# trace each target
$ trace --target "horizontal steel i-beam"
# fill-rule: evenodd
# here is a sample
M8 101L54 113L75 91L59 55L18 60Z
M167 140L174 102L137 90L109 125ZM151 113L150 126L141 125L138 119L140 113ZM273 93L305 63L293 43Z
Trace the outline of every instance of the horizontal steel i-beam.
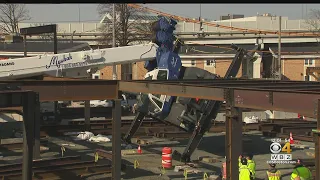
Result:
M197 98L221 101L225 101L225 89L229 89L229 85L233 84L235 102L234 103L234 107L270 110L274 110L288 112L296 112L308 117L316 117L316 100L320 98L320 94L316 91L310 91L316 88L316 84L311 85L313 88L308 91L297 91L294 89L279 90L275 88L271 89L265 89L268 85L279 86L283 86L284 83L276 83L264 82L267 84L263 87L255 86L260 81L255 81L253 86L247 85L243 87L241 83L233 83L236 81L229 80L225 80L226 84L222 83L218 83L215 87L215 80L208 84L204 83L192 84L185 84L177 81L175 82L163 83L146 81L119 81L97 80L69 80L65 81L0 81L0 83L18 84L21 90L31 90L39 93L40 97L40 101L48 101L89 100L112 99L118 99L118 91L137 92L169 95L193 98ZM308 90L306 87L306 83L301 83L294 82L292 85L300 90L303 89ZM245 84L247 82L241 82Z
M118 99L118 82L110 80L111 81L105 80L75 80L57 81L54 80L50 81L0 81L0 83L7 83L16 84L23 90L28 90L38 92L40 97L39 96L40 101L70 101L93 100L114 99Z
M52 33L56 32L56 24L52 24L54 25L48 25L32 27L22 28L20 28L20 34L25 35L37 35L45 33Z
M166 95L177 96L193 98L210 99L220 101L224 101L224 89L220 88L209 88L203 87L187 86L176 84L169 84L171 85L154 83L136 82L124 82L120 81L119 84L119 90L121 91L130 92L160 94Z
M246 89L234 88L234 99L235 97L234 107L247 108L269 110L275 110L287 112L296 112L308 117L316 117L316 113L315 109L317 100L320 98L320 94L313 92L301 92L269 90L252 90ZM221 101L225 101L224 92L227 87L223 88L219 88L210 86L192 85L178 84L180 83L173 84L145 82L125 82L119 81L119 91L137 92L159 94L184 97L205 99Z

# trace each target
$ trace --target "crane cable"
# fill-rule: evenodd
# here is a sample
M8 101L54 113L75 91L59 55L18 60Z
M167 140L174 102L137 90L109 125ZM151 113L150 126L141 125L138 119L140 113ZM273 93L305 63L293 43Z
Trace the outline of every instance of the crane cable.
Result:
M174 19L181 21L189 22L199 24L201 23L208 26L214 26L219 28L235 30L245 32L250 32L258 34L278 34L292 36L298 36L296 35L305 36L311 36L320 35L320 33L316 32L309 33L295 32L283 32L279 33L279 31L258 30L254 29L242 28L232 26L220 25L216 23L203 21L195 20L188 18L167 13L143 6L136 4L128 4L128 6L136 9L140 9L142 11L146 11Z

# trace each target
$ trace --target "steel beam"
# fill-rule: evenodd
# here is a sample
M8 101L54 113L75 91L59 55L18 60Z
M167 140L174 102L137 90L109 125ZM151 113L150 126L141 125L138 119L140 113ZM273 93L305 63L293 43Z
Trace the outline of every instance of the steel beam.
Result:
M85 113L84 111L85 119L85 129L89 131L90 129L90 116L91 118L90 111L90 100L86 100L85 102L84 100L84 107L85 105L84 109Z
M115 180L120 180L121 178L121 133L121 100L119 99L115 99L113 105L113 113L112 132L112 179Z
M158 81L151 80L147 80L125 81L121 81L121 83L129 82L134 83L150 83L155 84L176 85L197 86L215 86L228 87L232 86L238 88L244 88L246 87L251 88L260 87L264 88L283 87L291 86L302 87L310 86L315 87L319 87L320 83L315 81L285 81L263 80L254 80L234 79L215 79L210 81L206 80L171 80L166 81L156 80Z
M316 174L316 178L314 179L320 179L320 99L318 99L317 102L317 132L314 133L315 150L315 158Z
M40 159L40 107L39 94L37 93L35 93L35 105L34 112L35 110L34 117L34 138L33 155L33 159Z
M102 99L113 99L118 98L118 81L98 80L69 80L61 81L53 80L51 81L0 81L0 83L11 83L18 84L22 90L29 90L34 91L39 93L40 97L40 101L66 101L70 100L77 101L85 100Z
M232 84L237 84L238 87L234 86L235 90L235 96L237 96L236 107L258 109L266 109L290 112L296 112L309 117L315 117L315 113L314 113L316 101L320 96L318 93L312 93L304 91L299 92L295 92L287 90L276 90L272 89L264 90L259 90L255 87L251 88L249 84L260 84L263 82L270 84L270 86L277 86L281 84L295 84L297 88L300 83L296 82L273 83L269 81L259 81L257 80L250 81L219 80L217 81L213 80L209 85L216 83L225 85L222 87L209 86L204 83L188 85L175 82L166 83L158 83L146 81L119 82L119 87L122 91L147 93L151 92L155 94L163 94L176 96L193 97L222 101L224 101L223 92L225 88ZM116 99L118 94L117 87L117 81L92 81L75 80L71 81L5 81L19 83L23 90L32 90L40 93L40 101L73 100L108 99ZM308 83L301 83L301 89L304 89ZM312 82L312 88L318 89L315 84L319 82ZM300 103L288 103L293 99ZM245 84L249 85L245 88L242 88ZM205 81L197 81L201 82Z
M27 48L26 35L24 35L23 38L24 52L24 57L27 57Z
M22 99L23 105L23 119L24 124L23 139L24 137L23 146L23 154L22 179L25 180L32 180L32 175L33 155L33 145L34 133L33 135L34 129L35 109L36 105L35 101L36 97L36 93L34 92L27 92L23 95Z
M319 82L311 81L294 81L276 80L256 79L249 79L251 80L245 79L234 78L228 79L223 79L219 78L221 79L208 80L210 79L193 80L195 79L189 80L156 80L158 81L150 80L146 80L140 81L142 80L128 81L122 81L125 82L142 82L159 83L174 84L178 83L182 83L188 85L189 84L197 85L204 84L213 86L219 84L223 84L230 85L234 84L235 85L240 85L244 84L248 85L252 85L252 84L264 86L268 85L272 86L275 85L284 84L282 85L289 84L294 84L298 85L303 84L318 84L319 86Z
M47 33L52 33L57 31L56 28L56 24L52 24L54 25L48 25L32 27L22 28L20 28L20 33L23 35L35 35Z
M144 81L138 82L120 81L119 84L119 91L148 93L159 94L184 97L195 98L195 97L203 99L208 99L220 101L224 101L225 100L224 95L224 89L220 88L209 88L197 86L186 86L182 84L167 84L163 83L163 84L159 83L143 82Z
M316 117L315 110L317 102L317 99L320 99L320 94L313 93L309 92L301 93L303 92L284 92L260 91L244 90L240 90L236 89L234 92L235 102L235 106L238 107L243 108L264 109L288 112L295 112L301 114L308 117ZM299 102L297 103L292 103L292 101Z
M227 90L226 95L227 100L226 117L226 142L225 140L226 148L226 160L227 180L239 180L239 176L238 157L241 155L242 151L242 113L241 109L237 108L234 107L234 101L233 90L229 89L231 90Z
M288 112L294 112L302 114L308 117L316 117L315 110L317 99L320 99L320 94L317 92L295 91L275 90L254 90L246 88L234 88L235 107L244 108L271 110L281 111ZM210 100L225 101L224 93L224 89L228 87L220 88L212 86L196 85L188 85L176 83L174 84L148 82L142 81L138 82L119 82L119 90L123 91L132 92L137 92L159 94L185 97L206 99ZM293 100L300 103L291 103Z

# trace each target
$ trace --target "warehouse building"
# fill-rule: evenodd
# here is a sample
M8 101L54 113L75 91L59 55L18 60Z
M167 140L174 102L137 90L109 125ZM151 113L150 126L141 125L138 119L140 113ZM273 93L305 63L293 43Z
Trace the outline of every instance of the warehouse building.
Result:
M308 79L306 72L307 67L316 67L320 66L319 60L320 56L317 52L318 44L309 44L301 45L294 47L286 46L282 47L282 51L287 52L291 52L291 54L285 54L281 55L282 59L282 67L281 71L284 79L301 81ZM205 46L198 46L197 49L202 51L211 52L206 54L192 53L181 53L180 55L182 62L184 66L192 67L198 67L209 71L210 72L223 76L226 72L232 61L235 56L235 51L226 51L222 49L216 48L209 48ZM270 70L272 63L273 58L278 58L270 52L270 53L263 52L255 54L258 58L254 63L254 78L267 78L272 76ZM132 65L132 73L130 76L135 80L139 80L143 79L147 71L144 67L144 62L139 62ZM100 71L100 78L105 79L112 79L112 67L106 67ZM255 45L238 45L248 50L253 49ZM275 44L274 46L269 48L274 52L278 52L278 49ZM121 70L119 65L117 69L118 77L121 77ZM312 81L316 80L310 76L309 79ZM237 77L241 76L241 72L240 70ZM180 51L185 51L186 47L185 47ZM301 52L309 52L307 53L299 53Z
M1 43L0 44L0 58L4 59L13 58L19 58L24 57L24 45L22 42L12 43L7 43L3 42ZM27 54L27 56L34 56L46 54L53 54L53 46L54 48L53 42L27 42L26 48ZM90 47L88 43L62 43L58 42L57 47L58 53L72 52L86 50L90 50Z
M252 35L225 35L218 37L215 35L210 35L204 38L199 37L192 35L178 35L182 40L191 42L187 47L181 49L180 55L184 66L196 66L217 74L223 76L230 64L236 52L227 51L229 50L203 46L192 45L193 42L204 45L227 46L233 43L248 49L252 49L258 38L265 40L264 51L269 51L268 45L275 54L263 52L258 54L260 57L255 64L255 78L264 77L270 77L270 66L272 58L276 58L277 50L277 37ZM291 54L282 54L282 74L287 78L293 80L306 80L306 67L318 67L318 39L315 37L311 38L301 37L282 37L282 52L291 52ZM73 40L62 42L65 38L63 34L73 33L78 34L73 37L74 40L80 40L85 37L84 34L99 32L99 23L59 23L58 26L59 43L58 48L60 52L83 50L82 46L88 46L89 43L92 48L95 48L95 42L79 43L69 43ZM240 18L240 17L227 19L213 22L223 25L262 30L278 30L278 18L268 14L256 15L258 16ZM123 77L128 77L128 79L143 79L146 72L144 68L144 62L132 64L131 68L124 73L124 69L117 65L118 78ZM0 57L5 58L23 57L23 43L5 44L0 44ZM46 53L52 53L53 47L52 43L42 42L28 42L28 56ZM307 26L303 20L289 20L288 17L282 17L282 31L304 31L308 30ZM179 22L176 31L178 33L195 33L199 31L199 24ZM107 67L99 71L96 78L112 79L112 67ZM231 30L204 25L203 30L210 33L226 32ZM157 16L137 16L132 19L145 19L145 21L153 21L157 19ZM109 23L110 15L106 15L102 19L100 23ZM194 47L196 51L192 51L186 52L186 48ZM31 24L21 23L21 27L33 26ZM311 76L309 80L315 80ZM36 37L29 37L32 39Z
M184 66L193 66L205 69L213 73L223 76L227 70L231 62L235 55L235 51L231 51L227 49L211 47L209 45L218 46L228 46L232 43L236 44L248 50L252 50L258 41L262 41L263 50L255 55L259 56L254 64L254 78L268 78L272 77L271 67L273 59L277 59L278 47L278 38L275 36L259 36L237 35L220 37L214 36L204 37L206 38L183 35L180 38L190 43L181 49L180 54L181 59ZM282 44L281 64L282 66L281 71L284 79L297 80L315 79L306 75L306 71L307 67L315 67L320 66L318 51L319 46L317 37L291 37L283 37ZM279 30L278 18L268 13L264 14L251 17L223 18L226 20L215 21L213 22L220 24L244 28L270 30ZM289 20L288 17L282 17L282 27L283 31L307 29L307 24L302 20ZM126 75L133 79L143 79L146 72L143 62L132 64L132 69L130 73ZM179 22L176 32L194 32L201 28L198 24ZM107 79L112 79L112 67L107 67L100 71L100 78ZM204 26L204 31L211 32L225 32L225 29L214 27ZM118 77L124 76L119 65L117 68ZM237 75L241 77L241 70Z

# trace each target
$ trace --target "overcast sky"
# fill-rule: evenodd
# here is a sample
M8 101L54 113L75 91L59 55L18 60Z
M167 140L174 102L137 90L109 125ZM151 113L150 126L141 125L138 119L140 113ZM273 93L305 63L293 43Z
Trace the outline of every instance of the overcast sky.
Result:
M276 15L286 16L290 19L301 19L306 16L306 11L312 9L320 9L320 4L246 4L242 3L240 4L202 4L201 9L201 13L203 18L207 18L213 20L219 19L220 15L235 14L243 14L246 16L254 16L258 13L261 14L266 13L270 13ZM27 6L29 13L32 18L29 22L49 22L53 23L62 22L79 22L79 18L81 22L89 22L100 21L100 18L97 12L97 4L27 4ZM200 4L146 4L144 5L157 10L182 16L194 18L199 17L200 13Z

